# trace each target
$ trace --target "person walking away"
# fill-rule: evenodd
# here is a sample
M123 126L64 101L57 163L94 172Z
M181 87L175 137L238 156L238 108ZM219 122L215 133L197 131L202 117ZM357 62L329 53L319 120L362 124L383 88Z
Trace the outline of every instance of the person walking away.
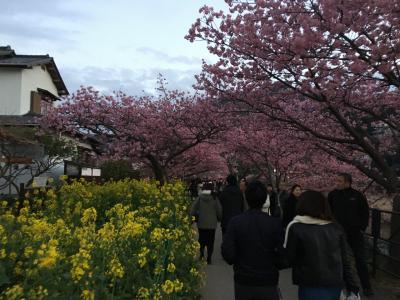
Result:
M286 200L283 207L283 227L286 228L289 223L293 220L296 214L296 207L298 200L298 199L302 192L301 187L300 185L294 184L291 189L289 197Z
M293 221L289 223L286 231L284 247L286 248L288 258L292 266L292 279L294 284L299 286L298 295L299 300L339 300L343 288L345 287L348 292L358 296L358 288L354 280L351 269L346 248L347 247L345 234L340 225L333 222L333 217L329 207L329 203L322 193L314 191L306 191L300 196L297 208L297 214Z
M280 210L280 217L283 218L283 208L285 205L286 201L288 198L290 194L289 191L290 191L290 187L289 189L285 186L287 185L280 185L282 186L278 188L277 194L278 202L278 206Z
M245 176L244 178L241 179L239 183L239 188L242 194L244 206L244 210L246 211L249 207L246 200L245 191L247 187L248 183L248 182Z
M204 259L205 249L207 247L207 263L210 264L212 263L212 256L214 248L215 235L215 231L217 226L217 222L221 219L222 213L222 209L220 203L212 192L213 190L213 183L205 183L202 190L200 191L199 196L193 205L191 211L191 215L197 217L197 224L199 236L198 240L200 245L200 259Z
M241 191L237 185L237 181L234 175L231 174L226 177L227 185L220 194L219 198L222 208L222 214L221 227L223 235L225 234L229 221L235 216L242 213L246 208L245 201Z
M219 178L217 182L217 197L219 197L221 192L222 192L223 188L223 179L221 178Z
M256 180L249 183L245 192L249 206L249 210L242 214L235 217L230 221L226 234L223 239L222 250L222 256L228 264L233 264L234 276L235 300L279 300L278 284L279 278L279 267L277 263L279 255L283 249L283 232L280 219L272 217L264 213L261 209L267 196L267 192L265 187L260 181Z
M265 202L262 208L262 211L274 217L280 217L280 210L278 205L278 201L277 194L273 191L273 187L272 184L267 184L267 197Z
M189 189L190 195L192 199L193 200L198 197L198 186L197 181L196 179L192 179L190 185L189 184Z
M340 173L336 178L336 189L328 194L328 198L330 206L334 216L338 223L342 225L346 233L348 243L353 252L357 271L363 290L364 296L372 296L374 293L371 286L366 258L364 242L364 232L368 226L369 218L369 207L366 197L360 192L352 188L352 176L347 173Z

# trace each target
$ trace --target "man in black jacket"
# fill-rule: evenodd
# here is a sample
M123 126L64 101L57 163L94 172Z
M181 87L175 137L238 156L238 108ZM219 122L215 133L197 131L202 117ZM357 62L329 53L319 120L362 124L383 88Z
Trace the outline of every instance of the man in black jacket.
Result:
M230 221L222 246L222 255L228 264L233 264L234 271L235 295L235 300L262 299L279 300L277 285L279 280L278 259L282 250L283 240L283 232L280 219L271 217L260 210L265 201L267 194L265 186L259 181L252 181L248 186L245 192L247 201L250 207L248 211L235 217Z
M369 218L369 207L366 197L360 192L351 187L352 181L352 175L345 173L341 173L336 177L337 189L329 193L328 198L332 212L338 223L342 225L346 233L347 241L353 252L355 259L357 270L365 296L371 296L374 294L371 287L365 252L364 239L364 232L368 226Z
M229 221L235 216L242 213L246 209L245 204L242 193L237 184L236 176L232 175L228 175L226 181L227 181L227 185L223 190L219 196L219 198L222 208L222 213L221 227L223 235L224 235L228 226Z

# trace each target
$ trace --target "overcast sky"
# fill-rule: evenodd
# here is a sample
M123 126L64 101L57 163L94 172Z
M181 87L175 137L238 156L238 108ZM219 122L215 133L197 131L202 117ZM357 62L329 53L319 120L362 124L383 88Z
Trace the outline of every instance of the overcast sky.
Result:
M132 95L142 94L143 90L150 93L154 92L156 77L160 72L168 81L171 88L189 89L194 82L194 74L200 73L202 57L208 61L216 60L207 52L206 45L202 42L191 43L184 39L191 25L199 15L198 11L205 3L219 9L227 9L223 0L85 0L62 0L0 0L0 45L9 45L19 54L48 54L54 58L70 93L74 92L80 85L91 86L106 92L121 90Z

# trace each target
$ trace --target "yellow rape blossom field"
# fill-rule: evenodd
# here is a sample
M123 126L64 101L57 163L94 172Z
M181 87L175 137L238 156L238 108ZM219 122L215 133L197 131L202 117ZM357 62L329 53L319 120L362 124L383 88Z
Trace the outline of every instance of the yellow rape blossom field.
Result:
M100 185L83 181L64 182L59 190L37 190L27 194L24 203L17 203L12 207L5 201L1 201L0 226L0 299L199 299L198 291L203 278L197 258L198 246L188 213L189 200L185 193L185 186L180 182L171 183L160 187L157 182L126 180L117 182L110 182Z

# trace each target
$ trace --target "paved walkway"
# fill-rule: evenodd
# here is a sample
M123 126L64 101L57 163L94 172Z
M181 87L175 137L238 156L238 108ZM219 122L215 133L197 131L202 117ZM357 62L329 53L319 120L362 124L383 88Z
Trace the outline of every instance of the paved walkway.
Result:
M233 274L232 267L226 264L223 260L220 253L221 239L221 231L218 227L216 234L215 248L213 258L213 264L205 266L206 277L206 283L202 290L202 295L204 300L234 300L233 281ZM291 270L284 270L280 272L280 287L283 298L283 300L297 300L297 286L294 286L291 282ZM375 290L376 294L374 297L368 298L364 298L362 299L381 300L396 300L395 297L382 290Z

